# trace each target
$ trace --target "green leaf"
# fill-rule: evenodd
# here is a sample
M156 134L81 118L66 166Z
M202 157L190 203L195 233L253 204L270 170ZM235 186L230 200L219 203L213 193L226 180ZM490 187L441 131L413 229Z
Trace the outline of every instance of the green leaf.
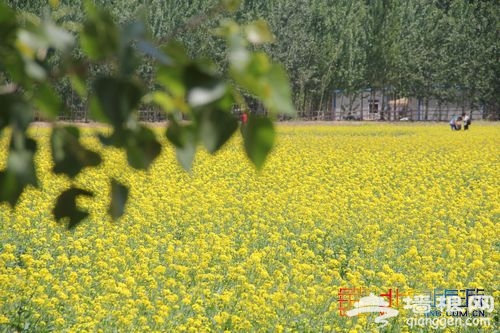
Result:
M139 103L143 95L141 87L133 81L123 79L107 77L97 78L93 86L97 100L90 103L94 103L91 108L93 115L97 116L98 118L104 116L108 123L110 123L116 127L120 127L129 120L132 113ZM99 105L94 105L97 101Z
M14 11L8 6L2 2L0 4L0 38L1 44L8 44L13 43L16 37L17 24L16 15Z
M272 42L274 41L274 37L266 21L261 19L253 22L245 27L245 31L248 41L254 44L260 44Z
M35 54L38 50L42 50L46 49L50 46L49 42L43 34L38 30L33 29L33 31L25 29L19 29L18 36L18 44L23 55L32 59L40 56ZM46 57L42 56L40 60L42 60Z
M169 123L167 128L166 135L167 139L175 146L178 147L182 147L185 143L186 140L185 135L186 127L191 126L189 125L183 125L179 124L172 116L170 117L169 118Z
M184 69L180 66L160 66L157 72L157 82L164 86L172 96L184 99L186 92L186 88L183 81Z
M58 94L54 90L48 83L41 83L37 88L34 98L35 105L42 111L45 116L51 119L55 119L59 113L62 107L62 102Z
M206 149L211 153L215 152L231 137L238 127L238 121L233 115L217 108L207 110L201 113L200 122L200 134L201 140Z
M273 112L278 112L294 116L296 112L292 102L290 84L286 72L281 65L273 64L270 70L267 74L266 80L269 86L269 94L263 100L265 106L269 108Z
M45 20L40 23L37 23L35 27L29 27L26 29L21 29L18 34L19 41L19 45L23 45L21 49L24 55L34 60L35 57L35 53L41 50L46 50L50 47L60 51L67 52L73 47L74 41L73 35L67 31L59 27L53 22L49 20ZM45 60L46 52L41 53L44 55L38 54L36 56L39 60Z
M24 69L27 75L33 79L40 82L44 81L47 77L47 73L45 69L37 62L33 60L29 59L25 59L25 65Z
M247 48L248 41L242 35L240 26L236 22L232 21L223 21L218 31L218 35L226 39L228 46L229 53L228 56L230 65L232 70L238 72L245 71L251 60L251 54Z
M163 92L159 91L155 91L150 95L151 101L158 105L166 112L171 112L175 110L176 106L175 102L171 96Z
M198 107L212 103L224 96L226 92L226 85L222 82L213 82L204 86L194 87L189 91L187 98L190 105L192 108Z
M244 88L251 92L260 98L264 93L265 75L269 70L271 66L269 59L264 53L259 52L259 53L248 54L249 59L244 64L237 60L237 63L231 63L231 75L234 80Z
M122 184L116 180L112 178L111 185L111 202L109 207L108 212L114 220L115 220L122 216L124 212L125 207L128 197L129 191L128 187Z
M10 124L12 126L22 131L26 130L33 119L33 115L31 106L20 96L15 93L9 94L0 94L0 130Z
M196 147L197 145L195 140L192 138L196 137L193 135L189 141L182 147L177 147L176 150L176 157L179 162L186 171L187 171L191 170L193 161L194 161L194 157L196 152Z
M89 98L89 107L92 118L93 118L97 121L106 123L110 123L110 121L105 114L103 110L103 108L100 102L98 97L95 95L91 95Z
M191 107L198 107L212 103L223 97L227 93L227 88L224 82L211 73L209 68L200 64L192 64L187 67L184 73L184 79L183 81L188 90L187 93L187 100Z
M192 124L182 125L178 123L174 120L170 118L169 126L167 129L166 135L169 141L173 143L176 148L176 156L178 160L185 170L190 170L193 162L196 151L198 140L196 127Z
M99 140L103 146L113 146L117 148L121 148L123 146L123 142L117 142L120 141L116 139L116 132L115 132L109 136L105 136L104 134L100 133L98 135Z
M3 59L0 63L0 71L4 71L6 73L11 77L13 82L18 82L23 83L25 87L30 87L31 82L27 82L27 77L25 71L25 63L20 53L16 52L11 44L4 48L0 46L0 59Z
M0 105L3 105L0 109L0 132L1 134L2 130L10 124L11 114L11 109L14 107L12 106L13 100L13 94L0 94Z
M263 166L266 158L273 146L275 137L275 133L273 124L271 120L267 118L257 117L250 117L246 125L242 128L243 132L244 144L247 155L259 171Z
M58 198L55 206L52 212L56 220L60 223L64 223L67 218L68 220L67 229L73 229L85 218L89 215L88 211L79 209L76 204L76 198L79 196L83 196L92 197L93 193L87 190L71 187L71 188L61 193Z
M57 127L52 130L51 139L52 156L54 163L53 171L57 174L65 174L72 178L74 178L83 168L87 167L96 166L100 164L102 160L99 154L87 149L80 144L79 137L80 137L79 130L75 127Z
M175 65L180 67L185 66L190 62L190 58L184 45L177 41L170 41L160 49L174 62Z
M148 169L151 164L161 152L161 144L157 140L153 131L143 126L139 126L138 131L134 132L131 131L127 132L126 143L127 158L129 165L136 169Z
M80 39L81 47L88 57L94 60L100 60L116 53L118 49L119 41L119 31L115 24L111 15L107 12L96 8L90 1L86 1L85 5L87 13L87 20L84 24Z
M141 40L137 42L137 49L144 54L149 56L156 60L161 64L166 65L172 65L173 63L171 59L165 54L148 41Z
M191 107L198 107L209 104L223 97L227 92L227 85L215 75L212 70L210 64L192 63L185 67L179 66L160 66L157 75L158 82L164 86L173 97L174 99L185 98Z
M87 87L86 87L84 79L76 75L71 75L70 78L71 85L73 89L77 92L80 97L86 97L87 95Z
M36 141L26 137L25 133L15 130L12 135L11 145L7 162L7 167L4 171L0 172L0 202L7 201L12 207L16 204L25 187L29 185L38 186L38 184L34 162L34 155L36 151Z
M282 113L294 116L296 112L292 103L291 95L290 84L285 71L280 65L271 63L266 54L260 52L251 55L251 60L245 68L241 68L233 65L231 69L231 75L235 81L239 83L244 88L248 90L259 98L268 109L273 113Z
M49 45L53 47L58 50L65 51L70 50L73 46L74 42L74 38L72 34L65 30L57 26L51 21L44 21L42 26L43 32L43 36L46 38Z
M0 192L0 202L7 202L13 207L15 206L25 188L28 184L21 181L14 171L10 169L5 170L0 172L0 186L2 189Z
M242 0L223 0L222 2L227 11L233 12L236 11L240 7L241 1Z
M129 46L123 47L120 51L120 73L123 77L132 76L135 72L137 68L140 64L140 60L132 46L128 45Z

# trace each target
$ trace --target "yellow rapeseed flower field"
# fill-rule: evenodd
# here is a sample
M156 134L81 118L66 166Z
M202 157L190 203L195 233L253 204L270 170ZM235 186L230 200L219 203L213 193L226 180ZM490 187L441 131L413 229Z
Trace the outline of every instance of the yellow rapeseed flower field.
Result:
M103 150L104 164L77 176L75 183L95 191L96 197L80 199L79 204L91 211L91 216L71 233L54 221L50 211L56 196L71 183L66 177L52 175L47 129L31 129L31 134L37 138L40 149L36 156L41 189L28 189L15 209L0 204L0 331L129 332L427 332L431 327L410 327L407 322L411 308L405 309L402 295L416 295L439 290L480 290L500 301L498 221L500 216L500 126L477 123L469 131L452 132L444 124L364 124L344 126L324 125L278 125L278 141L262 172L257 172L245 158L239 138L235 138L213 157L201 150L190 173L184 172L176 162L173 149L166 148L148 172L136 172L129 168L122 152L112 149ZM400 312L383 327L373 321L378 314L344 315L342 307L353 307L353 302L341 302L347 291L365 290L356 296L382 295L391 290L391 306ZM131 187L130 197L124 217L114 222L106 215L109 191L108 175ZM485 314L492 319L488 332L498 328L498 310ZM0 140L0 163L4 163L7 140L5 133ZM479 327L459 328L450 326L444 332L477 332ZM88 134L83 143L96 149L96 143Z

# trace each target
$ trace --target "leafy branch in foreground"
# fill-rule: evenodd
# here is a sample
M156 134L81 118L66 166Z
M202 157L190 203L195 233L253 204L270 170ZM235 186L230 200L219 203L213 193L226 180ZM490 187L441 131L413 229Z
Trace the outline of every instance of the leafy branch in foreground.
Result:
M238 120L231 112L234 105L245 103L240 91L247 91L261 101L272 115L277 113L294 114L287 75L280 65L272 62L264 52L249 51L249 46L270 42L274 39L265 22L257 21L242 27L231 20L223 21L217 33L228 45L229 70L227 77L222 76L212 63L189 57L183 46L173 39L159 46L149 37L142 22L133 21L119 27L109 13L96 7L89 0L85 5L85 21L75 36L47 19L21 24L20 14L0 1L0 136L5 128L10 127L10 142L6 168L0 172L0 201L15 206L27 185L38 186L34 156L37 146L27 131L35 110L53 123L50 142L53 162L53 173L67 176L72 180L85 168L98 166L102 160L101 154L81 145L79 128L56 123L56 119L63 106L62 98L57 93L56 84L67 79L74 91L87 101L92 118L109 125L112 129L109 135L93 133L103 146L111 146L125 150L129 166L141 170L148 169L161 152L162 144L153 131L138 121L137 112L141 104L155 104L165 112L169 120L164 134L175 148L178 161L187 171L191 168L197 148L201 144L209 153L216 153L238 130ZM248 123L242 125L244 148L250 160L260 169L273 146L275 133L271 119L250 116ZM88 216L88 212L79 208L76 201L79 196L94 197L94 192L73 185L60 194L53 210L54 218L72 229ZM129 189L114 179L110 179L111 197L108 212L113 219L119 218L124 212ZM149 92L137 74L139 65L146 57L156 62L155 83L156 90ZM236 10L239 1L225 0L215 7ZM51 59L54 53L59 57L56 66ZM179 121L180 114L186 121Z

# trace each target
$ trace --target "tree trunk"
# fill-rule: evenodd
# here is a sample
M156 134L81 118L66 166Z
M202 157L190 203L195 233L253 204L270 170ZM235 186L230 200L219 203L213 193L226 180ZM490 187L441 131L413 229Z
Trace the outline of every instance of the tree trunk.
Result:
M332 120L336 120L336 113L335 115L336 109L336 92L334 92L332 98Z
M421 102L420 98L417 98L417 104L416 115L415 120L418 121L419 121L420 114Z
M360 116L360 120L362 121L364 117L363 112L363 98L364 98L363 94L363 90L361 90L361 105Z
M442 119L442 103L440 99L438 101L438 120L441 121Z
M381 105L380 116L381 114L380 120L384 121L386 120L385 109L385 88L382 89L381 100Z
M392 117L394 121L399 120L400 117L396 115L397 111L397 98L398 96L396 92L394 94L394 100L392 114L393 114Z
M343 104L344 94L342 93L340 101L339 116L340 120L343 120L343 115L342 108Z
M426 122L428 119L428 115L429 103L429 99L427 98L425 98L425 104L424 119Z

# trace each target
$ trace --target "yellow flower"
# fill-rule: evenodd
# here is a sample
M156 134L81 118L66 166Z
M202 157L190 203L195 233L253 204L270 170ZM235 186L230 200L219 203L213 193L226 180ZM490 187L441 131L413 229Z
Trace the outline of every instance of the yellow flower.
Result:
M74 232L69 233L52 220L51 204L60 192L71 185L66 178L52 174L49 130L38 130L36 137L39 142L36 159L41 187L27 189L14 210L0 203L0 323L15 317L21 303L39 324L42 331L54 326L59 331L105 332L110 331L273 331L376 332L373 313L349 318L340 316L338 299L339 288L364 288L362 292L387 293L388 289L417 293L430 289L480 288L497 299L500 293L491 289L496 285L500 255L495 246L500 202L498 175L498 125L478 126L467 137L468 154L463 154L463 138L434 125L402 124L364 124L360 126L318 126L278 125L278 143L262 171L256 174L241 150L242 138L233 139L215 156L200 150L191 173L185 173L177 165L173 148L166 148L148 172L136 172L127 166L126 155L113 148L101 148L96 140L89 137L91 129L82 131L83 144L103 152L104 160L101 166L83 171L74 181L77 186L95 191L96 197L77 202L91 214ZM117 224L106 216L109 174L131 187L126 213ZM410 332L401 315L388 321L393 329ZM8 141L0 137L0 155L7 151Z

